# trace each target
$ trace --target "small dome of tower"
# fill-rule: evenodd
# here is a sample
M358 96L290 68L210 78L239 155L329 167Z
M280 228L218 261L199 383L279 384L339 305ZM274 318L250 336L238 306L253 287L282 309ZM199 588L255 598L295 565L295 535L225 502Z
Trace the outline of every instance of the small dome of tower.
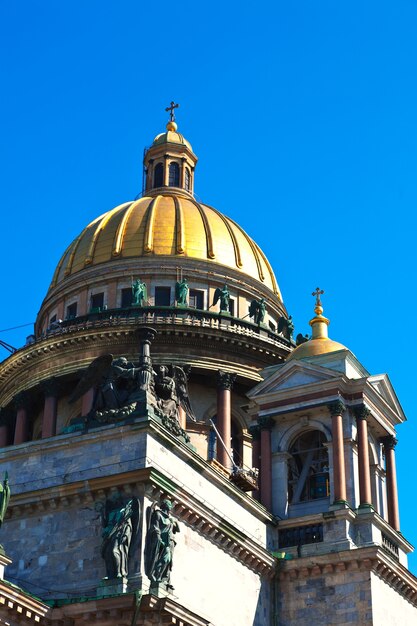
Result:
M332 340L328 336L328 327L331 321L322 315L323 309L320 297L324 292L318 288L312 295L316 297L316 303L315 310L316 316L309 321L312 328L312 338L298 346L288 357L286 361L293 360L298 360L310 357L339 351L348 349L342 344Z

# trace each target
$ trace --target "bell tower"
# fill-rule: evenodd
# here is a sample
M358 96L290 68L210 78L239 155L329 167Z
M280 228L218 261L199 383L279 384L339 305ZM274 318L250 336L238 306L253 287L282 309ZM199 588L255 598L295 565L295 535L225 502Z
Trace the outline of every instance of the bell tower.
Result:
M180 190L192 196L194 192L194 171L198 159L194 153L191 145L178 130L174 110L180 106L172 101L170 106L165 109L170 112L170 119L165 127L167 131L156 136L151 147L146 152L144 157L145 179L145 191L148 195L156 190L163 188L165 193L169 188L174 188L176 192Z

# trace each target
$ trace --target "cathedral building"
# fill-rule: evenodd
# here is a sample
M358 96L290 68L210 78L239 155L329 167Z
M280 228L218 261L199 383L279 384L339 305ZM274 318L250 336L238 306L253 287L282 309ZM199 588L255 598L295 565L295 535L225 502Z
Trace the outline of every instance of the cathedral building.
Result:
M135 626L171 624L186 626L305 626L315 624L417 624L417 581L407 568L407 556L413 548L400 532L395 463L396 427L407 419L386 374L370 374L348 348L328 337L329 320L323 315L323 291L315 289L311 336L293 338L294 325L286 310L274 272L261 249L238 224L214 208L196 200L194 193L197 158L190 143L178 131L172 102L166 131L157 135L144 157L144 193L96 218L71 242L59 261L37 316L33 337L0 364L0 470L7 473L0 494L0 624Z

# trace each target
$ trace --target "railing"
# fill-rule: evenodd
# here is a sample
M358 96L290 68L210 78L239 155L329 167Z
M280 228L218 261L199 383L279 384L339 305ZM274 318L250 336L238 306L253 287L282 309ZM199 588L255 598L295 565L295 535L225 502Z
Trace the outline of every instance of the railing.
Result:
M249 338L256 338L275 346L283 348L289 351L294 344L282 336L265 327L228 315L188 308L181 308L169 306L149 306L145 307L132 307L121 309L109 309L99 312L94 312L57 323L55 328L47 330L39 339L44 339L45 337L61 335L83 329L90 329L116 326L121 325L166 325L196 327L226 331Z
M388 536L383 533L381 533L382 539L382 549L389 554L396 560L398 561L399 559L399 549L398 545L391 540Z
M318 543L323 541L323 524L315 524L317 525L312 525L281 529L279 531L279 548L284 548L309 544Z

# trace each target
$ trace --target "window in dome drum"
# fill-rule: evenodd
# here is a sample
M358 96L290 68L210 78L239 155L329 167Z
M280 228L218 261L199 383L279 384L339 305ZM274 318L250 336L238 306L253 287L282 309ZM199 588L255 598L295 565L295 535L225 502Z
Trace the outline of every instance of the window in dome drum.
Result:
M161 287L155 287L155 306L170 306L171 302L171 287L159 286Z
M172 162L169 166L169 186L179 187L179 167L178 163L174 162Z
M185 190L190 191L190 187L191 187L190 183L191 181L190 172L188 168L185 169L185 173L184 184ZM198 306L197 308L199 308Z
M90 307L90 312L93 313L101 312L103 310L104 304L104 293L98 293L96 294L91 294Z
M155 167L154 174L154 188L160 187L163 186L163 165L162 163L158 163Z
M129 288L125 288L121 290L121 308L127 308L131 306L132 302L132 289L131 287Z
M67 310L66 319L69 320L74 319L77 315L77 302L76 302L67 306Z
M195 289L190 289L189 294L189 307L194 308L202 310L204 309L204 291Z

